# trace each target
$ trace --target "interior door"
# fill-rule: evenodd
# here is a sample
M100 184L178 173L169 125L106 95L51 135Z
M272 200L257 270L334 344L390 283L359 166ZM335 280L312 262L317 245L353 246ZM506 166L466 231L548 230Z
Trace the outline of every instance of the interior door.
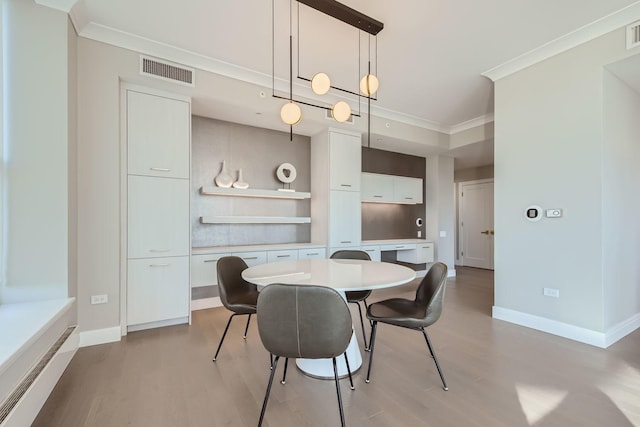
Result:
M479 183L462 183L460 193L460 206L461 254L462 265L467 266L488 269L493 269L494 229L494 191L493 182L483 182Z

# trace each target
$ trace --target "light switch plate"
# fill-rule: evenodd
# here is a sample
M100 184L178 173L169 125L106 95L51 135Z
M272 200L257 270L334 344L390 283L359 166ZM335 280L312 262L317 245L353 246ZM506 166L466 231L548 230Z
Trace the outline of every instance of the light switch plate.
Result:
M549 218L558 218L562 217L562 209L547 209L545 212L545 216Z

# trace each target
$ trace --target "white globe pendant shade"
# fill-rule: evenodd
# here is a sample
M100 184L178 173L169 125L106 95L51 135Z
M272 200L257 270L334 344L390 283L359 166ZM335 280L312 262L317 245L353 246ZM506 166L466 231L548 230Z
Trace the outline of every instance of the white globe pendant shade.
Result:
M348 120L351 114L351 109L348 103L344 101L339 101L333 106L331 111L332 117L338 122L344 122Z
M375 75L371 74L367 74L361 79L360 84L360 88L361 92L367 95L371 95L377 92L379 87L379 83L378 79Z
M314 75L311 80L311 87L314 93L321 95L325 94L329 91L330 87L330 77L325 73L321 72Z
M280 113L281 118L283 122L289 125L296 125L300 121L302 117L302 113L300 107L291 100L282 106Z

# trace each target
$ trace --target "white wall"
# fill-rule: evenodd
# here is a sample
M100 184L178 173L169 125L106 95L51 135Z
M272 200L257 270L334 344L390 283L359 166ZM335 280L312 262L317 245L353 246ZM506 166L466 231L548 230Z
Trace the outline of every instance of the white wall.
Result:
M639 261L640 247L640 199L639 195L640 171L638 164L640 154L640 94L606 70L604 76L604 94L603 201L602 205L603 217L602 237L603 241L603 277L605 304L605 328L609 329L635 315L640 314L640 265Z
M454 177L454 158L442 156L433 156L426 159L425 198L425 231L427 240L433 240L436 244L436 260L446 264L452 275L455 271L455 208L453 175ZM445 231L446 237L440 237L440 231Z
M512 311L589 331L605 332L603 295L607 291L603 283L606 244L603 240L604 167L603 162L603 66L633 53L625 50L625 30L620 29L495 82L495 308ZM543 218L540 222L529 222L523 216L524 209L532 204L565 210L562 219ZM543 287L556 288L560 293L559 299L543 297ZM624 234L628 232L624 224L611 225L606 231Z
M68 19L65 13L37 5L30 1L5 0L3 14L5 74L6 84L4 89L5 111L3 150L4 217L3 250L5 259L0 299L4 303L64 297L68 295L68 186L69 96L70 90L67 71L69 66Z

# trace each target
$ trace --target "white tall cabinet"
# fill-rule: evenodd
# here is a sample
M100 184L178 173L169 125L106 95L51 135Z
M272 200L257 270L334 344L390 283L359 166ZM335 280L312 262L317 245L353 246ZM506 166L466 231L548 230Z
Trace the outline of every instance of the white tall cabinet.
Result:
M190 99L134 87L124 87L122 93L123 97L124 119L123 133L125 146L123 159L126 163L126 248L126 266L123 310L124 332L188 322L190 313L190 164L191 110Z
M339 249L360 247L361 241L361 202L360 198L361 168L361 134L338 129L330 128L311 138L311 192L313 196L311 200L311 210L312 220L311 237L312 243L322 244L328 247L327 257Z

